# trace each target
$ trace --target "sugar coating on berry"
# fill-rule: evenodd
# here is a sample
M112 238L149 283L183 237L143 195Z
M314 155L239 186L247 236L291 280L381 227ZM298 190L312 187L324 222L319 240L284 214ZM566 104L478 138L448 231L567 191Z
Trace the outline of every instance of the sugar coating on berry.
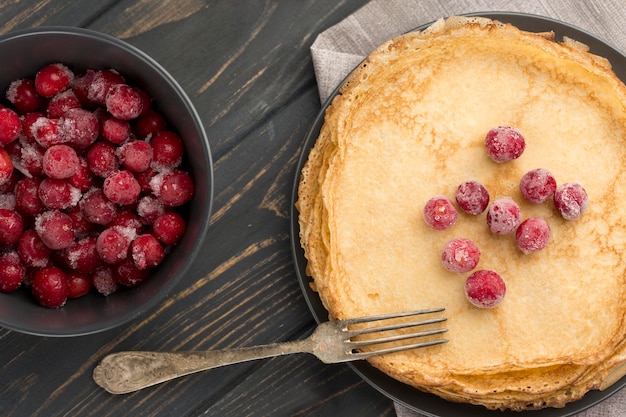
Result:
M62 129L65 141L69 142L74 146L80 149L83 149L88 147L95 142L98 137L100 128L98 119L93 113L81 108L75 108L67 111L62 118Z
M558 187L553 196L555 207L564 219L569 220L577 220L587 208L589 203L589 198L587 193L583 186L578 183L570 182Z
M46 148L56 144L64 143L67 139L61 119L51 119L43 116L37 118L31 125L31 134L40 145Z
M16 201L15 194L11 193L3 193L5 194L0 194L0 208L2 209L15 210L16 208Z
M60 179L68 178L75 174L79 166L79 158L74 148L64 144L57 145L54 145L48 148L43 155L42 164L43 172L51 178Z
M551 232L548 223L543 218L537 217L532 217L523 221L516 230L516 241L518 246L523 253L528 254L542 250L546 247L550 239Z
M66 214L59 211L54 210L50 211L47 211L36 217L35 222L35 229L44 244L51 249L62 249L68 247L74 240L74 233L72 229L72 222L70 217Z
M466 280L464 288L467 299L475 306L481 308L493 308L500 304L504 299L506 292L506 285L504 280L497 272L490 270L478 270L471 274Z
M103 187L103 191L106 197L113 202L120 205L125 205L130 204L136 201L141 191L140 185L139 184L131 172L126 170L121 170L114 172L104 180Z
M495 200L489 207L488 209L486 218L487 224L492 233L502 235L511 233L515 231L521 222L521 211L519 206L511 197L504 197Z
M529 171L521 177L519 186L522 196L531 203L540 204L548 200L554 193L557 187L556 179L548 169L538 168Z
M66 275L63 270L55 266L47 266L36 271L33 277L31 290L38 302L43 306L51 308L58 308L62 306L66 303L68 291Z
M452 201L447 196L439 195L428 200L423 209L423 216L426 223L431 227L437 230L444 230L449 228L455 224L458 217L457 211Z
M90 101L101 106L105 106L107 94L113 85L125 83L124 77L118 72L112 69L103 69L105 70L96 71L92 78L87 91L87 96Z
M509 126L499 126L489 130L485 138L485 145L489 156L495 161L499 163L513 160L519 158L525 150L525 139L519 130Z
M20 159L21 167L20 171L27 177L39 177L43 175L43 156L46 149L36 142L31 144L27 143L22 144L20 151Z
M93 285L97 292L105 296L111 295L117 291L120 285L115 276L113 269L109 265L98 268L92 275L92 281Z
M145 195L139 199L136 210L138 215L139 215L145 224L151 224L161 215L165 212L165 208L163 202L157 198L151 195Z
M490 198L488 191L482 183L474 180L468 180L460 184L457 188L455 198L460 208L467 213L473 215L478 215L485 211L488 205Z
M139 93L133 88L125 84L117 84L110 87L107 93L105 100L106 109L112 115L118 119L125 120L131 120L136 118L141 114L143 107L143 100Z
M474 269L479 262L481 253L479 249L470 239L464 238L456 238L447 242L441 254L441 259L444 266L448 271L460 273L468 272Z

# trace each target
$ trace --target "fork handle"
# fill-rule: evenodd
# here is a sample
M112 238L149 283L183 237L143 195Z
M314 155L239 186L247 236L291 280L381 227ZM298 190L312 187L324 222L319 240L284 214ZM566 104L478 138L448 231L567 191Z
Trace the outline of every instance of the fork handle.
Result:
M93 378L96 383L107 391L113 394L122 394L132 392L186 375L226 365L294 353L309 352L310 343L308 339L250 347L232 349L197 352L169 352L129 351L119 352L107 355L95 368L93 372Z

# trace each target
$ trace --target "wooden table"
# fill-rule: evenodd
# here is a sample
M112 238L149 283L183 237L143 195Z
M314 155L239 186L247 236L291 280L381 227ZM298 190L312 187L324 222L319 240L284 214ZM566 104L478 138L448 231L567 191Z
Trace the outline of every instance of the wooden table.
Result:
M113 396L96 386L91 377L94 366L107 353L120 350L190 350L235 347L303 338L316 325L300 290L292 258L289 228L290 200L296 165L306 134L320 108L309 48L317 34L352 13L367 0L263 1L227 0L81 0L71 1L19 0L0 3L0 32L46 25L81 26L117 36L151 55L175 77L192 99L206 127L215 164L215 184L212 223L196 267L180 282L166 302L128 324L106 332L75 338L43 338L0 329L0 415L5 416L270 416L394 416L393 403L363 381L346 365L324 365L311 356L297 355L230 366L187 377L129 395Z

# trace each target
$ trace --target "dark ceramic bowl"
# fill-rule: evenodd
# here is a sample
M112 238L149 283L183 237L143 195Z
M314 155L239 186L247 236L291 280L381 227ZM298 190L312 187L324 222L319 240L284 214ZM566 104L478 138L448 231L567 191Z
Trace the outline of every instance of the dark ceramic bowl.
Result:
M124 289L105 297L95 293L69 300L61 309L51 309L39 306L32 295L25 288L9 294L0 293L0 326L20 332L44 336L78 336L107 330L133 320L162 301L189 270L198 254L208 228L211 209L213 181L212 163L208 140L200 118L183 89L157 62L135 47L108 35L84 29L69 27L49 27L8 33L0 38L0 92L4 93L13 80L32 76L44 65L57 62L64 63L78 74L87 69L115 69L122 73L130 84L144 88L153 98L154 106L166 119L171 129L180 134L184 141L186 149L185 169L190 172L195 182L195 196L186 206L183 213L188 225L185 235L152 273L150 277L136 288Z

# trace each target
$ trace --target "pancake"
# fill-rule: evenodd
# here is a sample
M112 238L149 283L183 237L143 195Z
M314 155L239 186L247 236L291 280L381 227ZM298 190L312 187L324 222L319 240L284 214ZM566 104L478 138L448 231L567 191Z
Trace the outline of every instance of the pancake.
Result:
M590 390L607 387L626 372L626 277L626 224L618 204L626 200L626 88L613 72L607 60L589 53L584 45L569 39L557 43L551 33L532 33L489 19L455 17L439 21L425 31L406 34L381 45L352 73L327 109L321 132L302 171L297 204L301 242L307 261L307 271L330 317L338 319L434 307L446 307L449 344L373 358L371 364L400 381L450 400L483 405L488 408L520 410L562 406L581 397ZM513 235L493 235L486 226L484 213L475 217L461 213L454 227L440 232L427 227L421 212L427 200L438 194L453 198L457 185L466 180L478 180L488 188L491 198L512 197L521 207L523 217L540 216L548 221L553 236L545 249L527 256L518 249ZM468 302L462 289L466 275L451 273L441 265L440 254L446 242L455 237L471 238L483 252L477 269L493 269L503 276L508 287L504 302L492 309L479 309ZM576 221L563 220L551 204L533 204L523 200L518 185L523 174L535 168L549 168L559 184L575 181L584 185L590 199L589 208ZM518 160L499 164L490 159L484 148L484 136L493 126L512 125L524 134L527 149Z

